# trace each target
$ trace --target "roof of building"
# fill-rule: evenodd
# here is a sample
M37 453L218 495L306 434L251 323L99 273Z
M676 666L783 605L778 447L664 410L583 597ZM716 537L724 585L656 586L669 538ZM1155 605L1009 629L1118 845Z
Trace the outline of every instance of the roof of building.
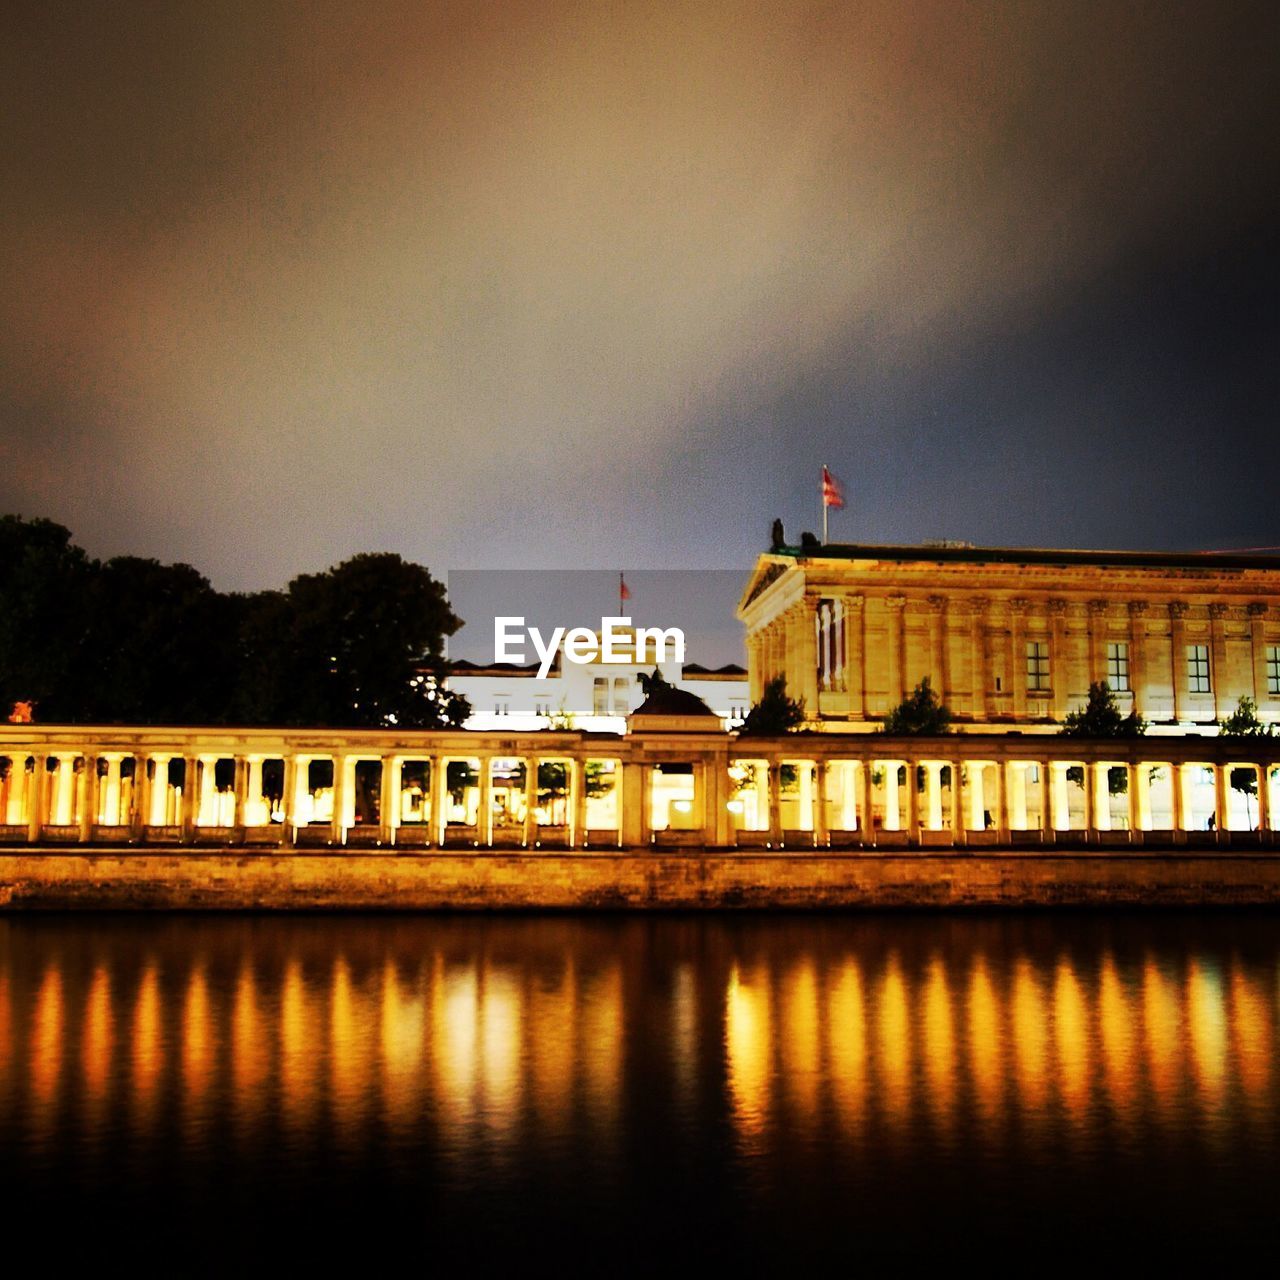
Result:
M717 668L708 668L696 663L686 663L682 668L682 674L683 678L734 680L741 680L747 677L747 670L738 664L730 663Z
M1280 569L1280 554L1269 548L1211 551L1097 550L1014 547L988 547L957 543L924 544L912 545L888 544L842 544L783 546L767 554L798 559L821 559L1026 564L1073 564L1217 569L1224 568L1259 568Z
M631 715L635 717L651 716L674 717L708 717L719 723L719 718L703 700L687 690L664 683L658 683Z

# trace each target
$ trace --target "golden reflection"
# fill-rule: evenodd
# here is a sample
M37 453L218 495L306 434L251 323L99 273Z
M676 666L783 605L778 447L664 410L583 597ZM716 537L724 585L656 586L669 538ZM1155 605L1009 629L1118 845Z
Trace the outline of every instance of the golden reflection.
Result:
M816 1121L820 1066L819 1017L817 982L812 957L805 954L791 969L784 982L781 1001L782 1065L782 1080L795 1113L792 1119L811 1123Z
M974 1092L980 1111L988 1123L996 1116L1003 1094L1005 1045L1003 1031L1003 1015L983 955L979 954L975 959L970 972L967 1005L969 1063Z
M1215 966L1206 965L1201 959L1192 957L1188 969L1186 1002L1190 1035L1191 1057L1197 1084L1205 1103L1213 1107L1220 1101L1224 1086L1227 1061L1227 1037L1225 1004L1221 975Z
M1024 1113L1036 1116L1042 1113L1046 1100L1049 1081L1047 1014L1043 986L1029 960L1020 956L1014 967L1011 1013L1015 1076L1020 1105Z
M433 975L432 1036L435 1076L438 1084L440 1109L447 1127L464 1126L473 1118L476 1105L475 1089L478 1033L477 1003L478 979L475 965L438 968Z
M213 1036L207 983L203 967L198 964L191 971L185 996L182 1020L182 1071L186 1101L198 1105L204 1098L210 1082L213 1063Z
M522 1019L521 995L513 974L507 969L486 972L480 1009L480 1057L487 1127L492 1131L505 1132L512 1127L517 1115L520 1097L520 1062Z
M542 1123L558 1130L567 1126L578 1049L574 1033L578 1015L575 969L570 959L555 985L547 985L535 980L531 985L527 1006L529 1044L533 1047L531 1099Z
M101 962L95 968L85 1006L81 1047L83 1072L87 1097L92 1104L99 1105L104 1101L109 1081L113 1046L113 1030L110 977L107 969Z
M1180 1010L1176 987L1162 974L1154 957L1148 955L1144 963L1142 996L1144 1038L1150 1084L1157 1106L1162 1109L1170 1107L1178 1086L1181 1066L1180 1025Z
M1057 1053L1058 1075L1058 1091L1066 1111L1078 1122L1088 1107L1090 1088L1090 1055L1089 1048L1091 1029L1089 1014L1081 987L1068 959L1064 957L1057 964L1053 1001L1053 1020Z
M1232 965L1230 984L1231 1015L1230 1022L1236 1067L1244 1094L1251 1104L1258 1105L1267 1101L1271 1086L1273 1043L1273 1026L1266 997L1258 981L1248 976L1237 956Z
M859 1130L864 1122L867 1099L867 1049L865 1004L862 977L856 959L849 957L844 960L830 990L828 1008L828 1049L832 1092L836 1106L845 1125L852 1130Z
M230 1039L232 1076L237 1098L241 1101L239 1112L257 1114L261 1109L258 1100L270 1069L267 1035L259 1005L254 972L251 964L246 961L242 966L238 977L232 1006Z
M955 1036L952 1011L952 998L945 966L941 958L936 955L930 962L925 983L923 1016L924 1062L927 1084L927 1097L936 1122L940 1127L949 1127L953 1119L954 1092L956 1065Z
M359 1119L366 1105L366 1087L373 1050L367 1032L369 1022L365 1000L354 989L350 966L345 956L339 955L334 962L329 996L330 1010L330 1090L336 1113L343 1127L352 1127Z
M908 990L896 953L890 953L877 995L877 1054L884 1106L889 1117L901 1124L909 1118L911 1086L911 1056L909 1002Z
M417 1107L423 1045L423 1010L421 998L404 989L393 959L388 956L383 966L381 989L380 1035L383 1099L388 1121L394 1129L403 1127L413 1120Z
M691 1100L697 1077L698 1053L697 1037L698 1029L698 999L694 968L691 964L681 964L676 971L673 988L672 1013L672 1058L676 1079L677 1096L683 1100Z
M140 981L134 1007L131 1039L133 1084L135 1101L141 1111L149 1112L164 1061L158 976L154 962L149 962Z
M740 1130L747 1136L757 1136L764 1128L769 1103L771 1031L769 994L766 975L762 970L744 979L735 963L731 971L726 995L725 1034L729 1090Z
M1136 1082L1137 1056L1137 1033L1133 1000L1118 972L1113 955L1107 951L1100 970L1097 1006L1097 1017L1104 1085L1117 1115L1124 1119L1129 1118Z
M292 956L286 963L282 986L280 1005L280 1080L284 1114L289 1123L299 1125L306 1123L314 1107L317 1064L312 1045L314 1022L299 960Z
M40 1119L45 1119L54 1100L62 1068L63 1044L63 991L62 974L56 963L51 962L46 966L36 999L31 1037L30 1076L32 1101Z
M611 1126L616 1116L621 1082L623 1035L623 979L621 967L615 962L610 968L583 981L582 1036L579 1053L585 1055L585 1089L591 1113L598 1124ZM607 1127L600 1132L602 1137L612 1133L612 1129Z
M0 968L0 1100L7 1090L9 1070L12 1058L13 1031L9 974L7 968Z

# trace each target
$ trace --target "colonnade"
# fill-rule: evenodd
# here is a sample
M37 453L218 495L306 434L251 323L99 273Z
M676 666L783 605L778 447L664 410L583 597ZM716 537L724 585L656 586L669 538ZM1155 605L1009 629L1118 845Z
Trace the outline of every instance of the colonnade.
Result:
M1280 742L1165 737L1107 742L976 734L924 739L806 734L760 739L717 733L637 732L615 738L573 732L390 734L214 734L204 731L125 731L80 737L78 730L0 727L0 844L53 847L69 844L250 845L407 850L449 847L601 850L666 845L700 848L858 848L1148 844L1274 844L1280 788Z

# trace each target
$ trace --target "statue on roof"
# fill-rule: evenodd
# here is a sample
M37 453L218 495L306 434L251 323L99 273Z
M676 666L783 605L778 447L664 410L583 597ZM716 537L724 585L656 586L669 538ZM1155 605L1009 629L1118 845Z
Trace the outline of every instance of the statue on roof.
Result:
M783 523L780 518L776 518L772 521L770 540L770 550L773 552L779 552L785 545L785 539Z

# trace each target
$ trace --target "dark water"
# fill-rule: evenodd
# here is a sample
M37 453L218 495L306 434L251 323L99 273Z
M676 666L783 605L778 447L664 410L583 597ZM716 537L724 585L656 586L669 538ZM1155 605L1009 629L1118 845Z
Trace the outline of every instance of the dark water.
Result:
M988 1270L1074 1252L1232 1256L1248 1240L1271 1236L1280 1179L1280 936L1275 915L1166 915L713 918L12 918L0 921L0 1194L10 1231L38 1232L61 1257L128 1258L173 1270L402 1259L416 1271L464 1261L580 1271L629 1270L712 1256L779 1267L821 1254L851 1266L874 1255L969 1254Z

